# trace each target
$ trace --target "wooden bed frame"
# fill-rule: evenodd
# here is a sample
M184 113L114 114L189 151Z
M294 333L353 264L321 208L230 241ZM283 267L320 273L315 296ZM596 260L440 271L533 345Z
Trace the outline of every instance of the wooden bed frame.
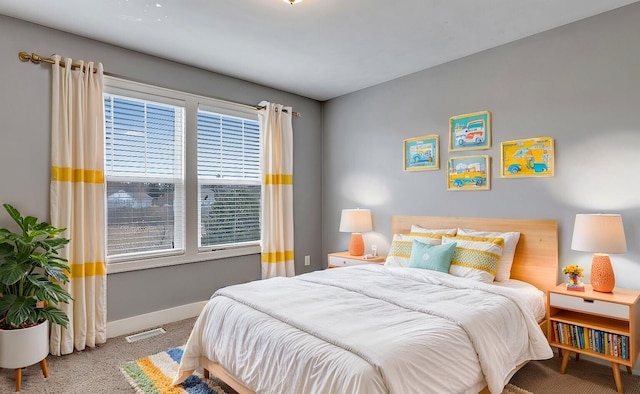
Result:
M530 283L546 293L557 285L558 275L558 243L557 224L556 220L531 219L462 218L458 217L405 216L392 216L391 227L391 235L399 233L409 233L411 226L415 224L429 229L462 228L483 231L508 232L521 232L511 271L511 278ZM252 390L248 388L219 364L202 356L200 364L204 367L204 377L209 378L210 374L214 375L240 394L254 394ZM546 335L546 327L548 316L539 324ZM479 393L484 394L489 392L487 386Z

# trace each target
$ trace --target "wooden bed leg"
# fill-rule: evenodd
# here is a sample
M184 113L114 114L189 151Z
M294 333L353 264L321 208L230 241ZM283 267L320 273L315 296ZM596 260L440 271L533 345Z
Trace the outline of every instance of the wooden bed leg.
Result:
M627 369L628 374L632 375L633 373L632 368L630 366L626 366L626 371Z
M576 353L575 356L575 361L579 361L580 357L580 353Z
M566 367L567 367L571 352L569 350L565 349L561 349L562 357L562 362L561 366L560 373L563 374L566 372Z
M209 379L210 377L210 372L205 368L203 372L203 374L205 379Z

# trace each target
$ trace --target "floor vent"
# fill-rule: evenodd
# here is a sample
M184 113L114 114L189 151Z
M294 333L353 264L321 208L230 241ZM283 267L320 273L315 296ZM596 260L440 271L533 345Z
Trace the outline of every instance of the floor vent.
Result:
M157 328L155 329L128 336L125 337L126 341L130 343L144 339L145 339L166 333L166 331L162 328Z

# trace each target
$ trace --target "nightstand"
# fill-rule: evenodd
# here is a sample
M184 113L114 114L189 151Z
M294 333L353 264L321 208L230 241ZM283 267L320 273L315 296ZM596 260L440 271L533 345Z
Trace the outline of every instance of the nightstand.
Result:
M616 288L610 293L595 292L590 285L585 285L585 292L566 290L566 284L561 284L549 292L548 303L549 317L549 345L559 348L562 355L561 373L565 373L571 351L576 353L576 360L581 353L593 357L609 361L612 367L615 384L618 392L623 393L619 365L626 365L627 372L631 373L640 351L640 330L637 323L640 316L640 291Z
M362 256L353 256L348 253L350 252L337 252L328 254L328 268L333 268L349 266L367 264L371 263L378 264L383 264L387 258L384 256L378 256L366 259Z

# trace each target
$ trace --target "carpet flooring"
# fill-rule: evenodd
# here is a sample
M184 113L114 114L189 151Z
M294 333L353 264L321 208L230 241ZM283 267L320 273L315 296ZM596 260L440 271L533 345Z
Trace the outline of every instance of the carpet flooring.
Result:
M23 370L22 387L22 394L90 394L135 393L135 391L119 370L124 363L184 345L196 319L188 319L162 326L167 333L128 344L123 337L109 339L107 343L98 347L60 357L49 356L47 360L49 368L49 379L44 379L38 363ZM560 361L557 355L551 360L530 362L514 375L510 383L520 388L535 394L603 394L616 393L615 386L610 366L589 362L583 358L577 362L571 359L565 375L559 375ZM621 368L622 383L626 394L640 394L640 376L628 374ZM0 369L0 394L14 393L15 387L14 370ZM229 394L235 393L232 389L222 386L223 390Z

